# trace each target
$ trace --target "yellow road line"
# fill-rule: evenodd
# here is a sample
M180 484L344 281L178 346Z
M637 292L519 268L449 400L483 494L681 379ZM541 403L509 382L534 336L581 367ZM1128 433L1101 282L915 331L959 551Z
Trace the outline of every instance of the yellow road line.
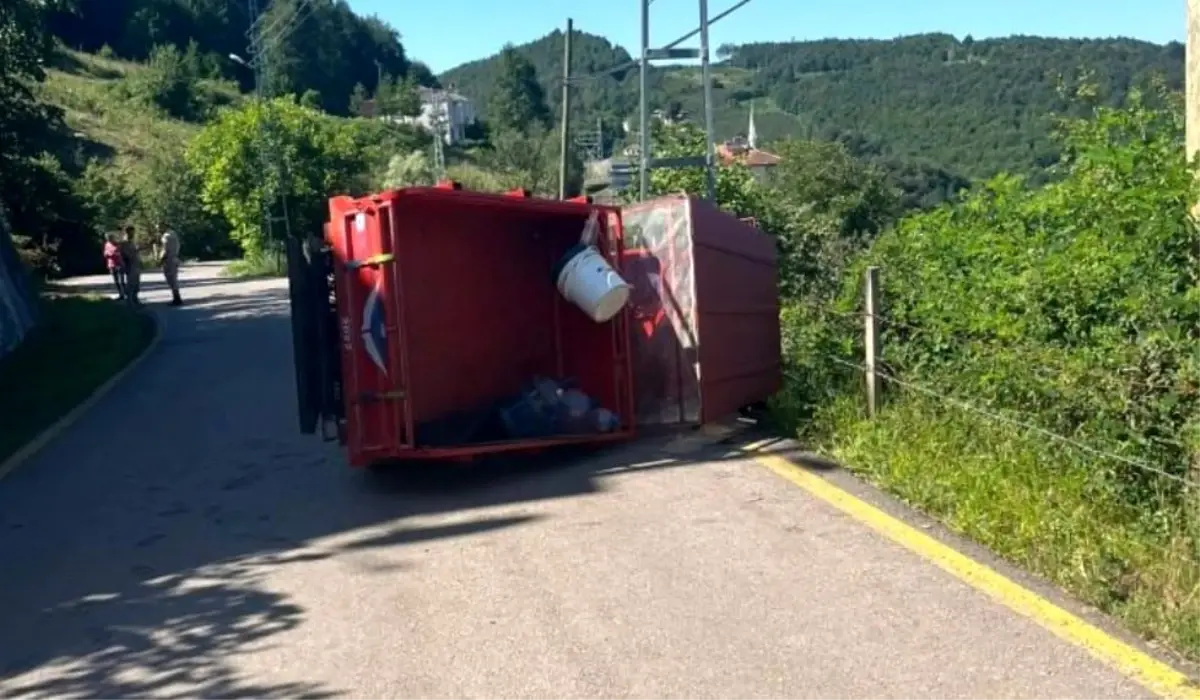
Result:
M1200 688L1184 674L1063 609L979 562L841 489L824 479L777 455L767 454L759 451L774 440L762 440L742 448L758 462L785 479L898 544L935 564L952 575L1012 610L1036 622L1060 638L1087 651L1098 659L1164 698L1172 700L1200 700Z

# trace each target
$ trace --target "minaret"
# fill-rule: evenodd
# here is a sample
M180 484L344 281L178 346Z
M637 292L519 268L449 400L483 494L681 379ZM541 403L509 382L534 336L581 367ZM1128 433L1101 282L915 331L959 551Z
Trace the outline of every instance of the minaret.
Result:
M748 144L751 149L757 149L757 132L754 119L754 103L751 101L747 137Z

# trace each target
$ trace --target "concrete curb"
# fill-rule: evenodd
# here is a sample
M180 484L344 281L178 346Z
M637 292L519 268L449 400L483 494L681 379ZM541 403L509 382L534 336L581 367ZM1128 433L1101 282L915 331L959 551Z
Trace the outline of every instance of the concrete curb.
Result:
M115 387L122 379L136 368L158 347L164 333L164 323L157 313L148 313L155 326L154 334L150 341L140 354L100 385L88 396L70 411L31 440L0 464L0 480L5 478L37 453L81 417L95 404Z

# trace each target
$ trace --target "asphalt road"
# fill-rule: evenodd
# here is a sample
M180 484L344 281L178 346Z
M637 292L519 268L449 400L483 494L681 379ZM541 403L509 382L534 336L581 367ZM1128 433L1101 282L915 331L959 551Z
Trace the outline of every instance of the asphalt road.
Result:
M211 265L184 269L186 307L158 310L166 324L163 342L153 356L52 444L0 483L0 697L83 697L873 697L1148 697L1146 691L1075 648L747 460L722 454L713 446L680 451L652 441L581 460L470 472L408 471L379 476L345 468L337 448L297 434L284 282L222 282ZM146 299L159 306L167 298L152 274Z

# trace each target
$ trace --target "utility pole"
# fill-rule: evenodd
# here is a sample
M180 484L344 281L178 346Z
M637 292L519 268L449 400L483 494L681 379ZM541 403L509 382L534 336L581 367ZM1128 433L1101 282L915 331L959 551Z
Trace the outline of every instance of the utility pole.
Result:
M1200 147L1200 0L1187 0L1186 52L1185 69L1186 111L1186 148L1189 159L1195 157Z
M566 33L564 37L563 75L562 84L562 105L558 193L559 199L566 199L567 193L568 169L570 145L570 124L571 70L573 23L572 19L568 18L566 24Z
M713 112L712 81L709 48L709 27L752 1L739 0L730 7L713 17L709 17L707 0L699 0L700 27L659 48L651 49L649 43L649 6L653 0L641 0L641 56L639 61L640 75L639 165L640 199L645 200L648 195L649 171L653 168L680 168L703 167L706 171L706 189L709 200L715 200L715 128ZM648 76L649 62L653 60L679 60L700 58L701 62L705 116L706 146L705 156L655 159L650 157L650 119L648 103ZM700 35L701 48L676 48L695 35ZM632 61L617 67L624 70Z
M1200 0L1187 0L1187 28L1185 74L1186 109L1185 114L1186 136L1185 140L1188 159L1195 159L1200 148ZM1193 203L1192 215L1200 217L1200 203Z
M639 200L645 200L648 196L648 183L650 163L649 115L648 100L648 77L650 42L649 17L649 7L652 0L640 0L641 12L641 29L639 79L640 92L639 113Z
M707 200L716 203L715 157L715 131L709 39L708 0L699 0L700 42L700 55L703 89L704 111L706 140L705 163Z
M268 184L263 196L263 229L268 249L274 252L282 266L282 255L276 244L275 223L282 224L284 240L291 236L286 195L286 187L283 182L285 170L277 148L272 109L269 103L272 88L266 82L273 78L270 69L271 40L267 35L264 19L258 0L248 0L250 15L252 21L249 51L255 82L255 98L262 113L260 117L260 166ZM304 8L299 6L296 11L298 15ZM277 202L279 214L274 214Z
M433 93L433 99L431 119L431 125L433 129L433 171L435 182L439 182L445 179L444 127L448 127L448 120L444 118L444 111L449 112L449 97L444 90L436 89Z

